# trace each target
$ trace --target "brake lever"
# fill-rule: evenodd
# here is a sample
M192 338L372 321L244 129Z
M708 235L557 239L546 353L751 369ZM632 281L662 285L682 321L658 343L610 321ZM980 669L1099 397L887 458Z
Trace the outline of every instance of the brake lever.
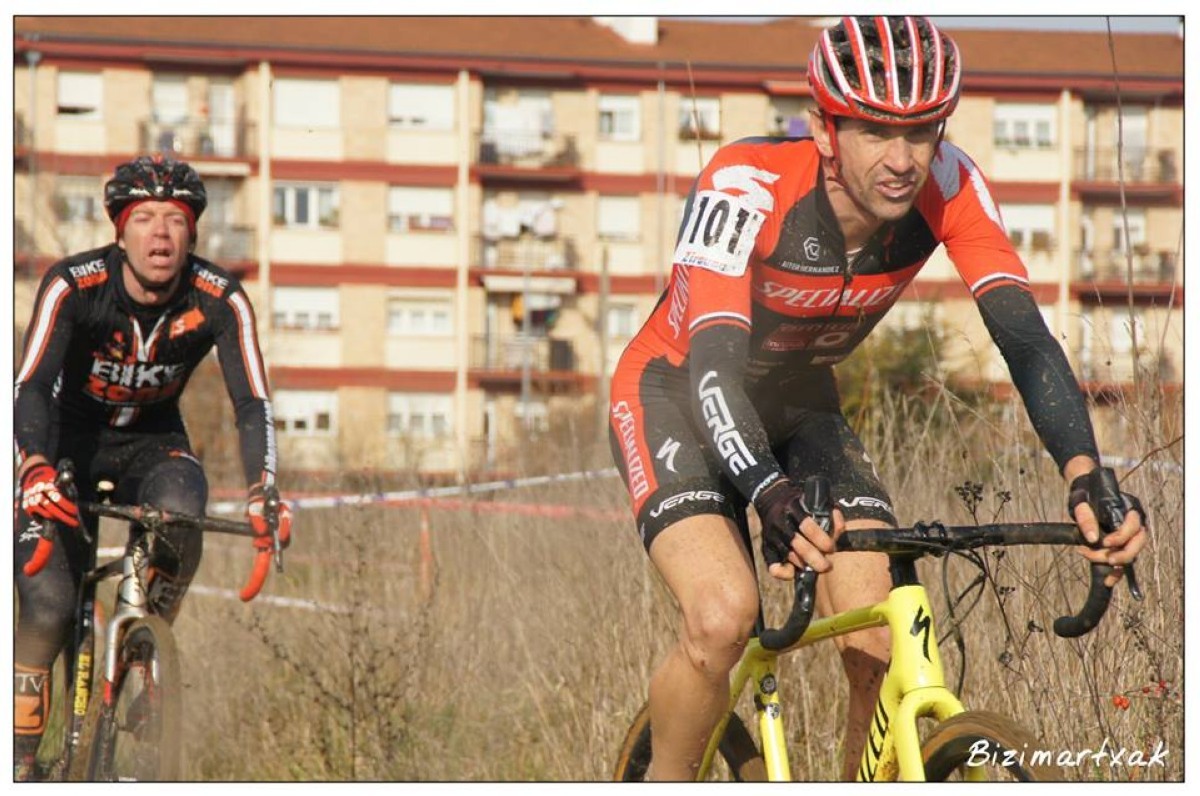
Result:
M79 503L73 462L69 459L63 459L58 464L55 485L72 503L78 507ZM84 540L90 545L94 543L94 539L80 515L79 519L78 530Z

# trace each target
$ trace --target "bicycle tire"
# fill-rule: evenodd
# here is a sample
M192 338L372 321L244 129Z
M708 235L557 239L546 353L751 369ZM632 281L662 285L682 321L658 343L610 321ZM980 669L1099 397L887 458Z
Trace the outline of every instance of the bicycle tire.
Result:
M182 775L182 684L178 650L168 623L160 617L149 616L133 622L120 642L119 669L113 706L100 709L86 776L91 781L178 781Z
M765 764L756 744L739 716L734 712L730 717L719 745L719 752L726 763L735 781L767 781ZM621 745L613 775L613 781L624 782L643 781L652 759L652 750L649 705L648 701L641 708L631 724Z
M1005 716L988 711L967 711L938 724L921 745L927 781L946 781L966 765L985 766L988 773L998 778L1022 781L1060 781L1064 779L1062 770L1054 765L1036 765L1032 763L1034 752L1047 748L1038 742L1035 736ZM1004 766L1006 753L1011 753L1012 763ZM986 751L986 761L978 756ZM982 742L986 748L977 745Z

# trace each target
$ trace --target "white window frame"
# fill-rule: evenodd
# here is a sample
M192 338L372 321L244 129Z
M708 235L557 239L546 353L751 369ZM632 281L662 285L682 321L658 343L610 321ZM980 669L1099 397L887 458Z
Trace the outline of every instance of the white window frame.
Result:
M641 205L640 196L600 195L597 201L597 235L603 241L626 242L636 242L641 240Z
M635 94L601 94L599 98L598 125L598 137L601 141L624 142L636 142L641 140L641 97Z
M385 325L388 336L448 337L454 335L454 317L452 300L447 297L435 296L393 295L387 300Z
M523 432L535 434L547 434L550 429L550 413L548 404L543 400L534 399L525 402L518 399L514 407L514 418L518 433ZM528 408L529 423L527 427L525 419L526 408Z
M632 338L638 331L642 322L637 303L613 302L608 306L606 321L606 330L608 337L613 338L625 339Z
M338 395L335 391L278 389L272 394L272 405L275 427L279 433L294 436L333 436L337 431Z
M998 147L1014 149L1052 149L1057 145L1058 137L1057 108L1054 104L1040 103L1006 103L1000 102L995 105L993 113L993 144Z
M1001 207L1004 226L1015 249L1022 253L1037 252L1052 252L1056 245L1056 232L1057 209L1053 204L1006 204Z
M166 126L176 126L185 124L189 119L189 100L187 78L184 74L154 74L152 78L151 91L151 108L154 120L158 124Z
M273 185L272 204L273 223L277 226L292 228L334 229L338 226L340 196L337 184L322 183L277 182ZM298 211L303 206L308 217L303 220L298 220Z
M449 84L428 84L391 82L388 91L388 123L392 129L449 131L455 129L455 87Z
M272 124L277 128L322 130L337 129L341 127L340 107L340 82L336 79L313 79L278 77L273 82Z
M332 287L305 287L277 286L272 289L272 328L283 330L334 331L340 329L340 290Z
M719 140L721 133L720 99L716 97L699 97L681 96L678 123L678 139L688 141L693 140L697 137L695 128L696 116L699 120L701 131L700 136L701 140Z
M394 233L417 232L452 233L455 228L455 193L452 187L422 187L389 185L388 202L388 230Z
M99 120L103 118L104 87L102 74L98 72L68 71L59 71L57 75L56 98L57 116L74 120Z
M100 181L92 177L72 175L57 175L55 179L55 202L60 222L65 224L98 222L104 217L102 206L103 187Z
M436 440L449 438L454 432L454 394L446 393L389 392L387 396L387 408L386 431L389 436L425 440Z

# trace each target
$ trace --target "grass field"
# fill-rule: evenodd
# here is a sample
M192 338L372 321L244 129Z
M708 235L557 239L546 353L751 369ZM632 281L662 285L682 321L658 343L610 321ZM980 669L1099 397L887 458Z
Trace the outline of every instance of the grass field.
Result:
M625 727L645 697L649 674L676 634L676 609L640 547L617 479L503 493L429 515L436 577L422 593L419 508L355 508L301 513L285 576L271 578L266 593L315 600L327 609L306 610L192 594L177 625L185 668L188 776L198 780L606 780ZM1150 754L1161 741L1168 751L1166 767L1094 766L1068 769L1079 780L1183 779L1183 600L1181 399L1148 393L1117 409L1127 441L1117 453L1147 460L1122 482L1148 506L1154 538L1138 564L1146 602L1135 604L1122 586L1101 628L1081 640L1060 640L1047 630L1055 617L1078 608L1086 589L1086 565L1072 551L1016 550L991 560L994 580L963 627L967 651L964 700L969 706L1010 714L1053 750L1122 749ZM940 422L924 420L902 399L887 401L862 422L863 434L905 522L933 518L962 523L971 517L953 488L967 481L983 485L978 519L1062 520L1066 490L1016 404L969 409L946 397ZM794 776L824 781L838 776L846 686L832 645L785 658L781 670ZM198 583L235 589L250 566L245 544L216 540L209 546ZM526 516L499 510L510 502L563 505L590 511L574 518ZM942 617L941 562L926 562L920 568ZM782 616L786 586L766 585L767 616ZM952 683L964 661L949 641L941 648ZM968 566L952 563L948 581L955 591L976 574ZM594 447L594 464L607 465L602 447Z

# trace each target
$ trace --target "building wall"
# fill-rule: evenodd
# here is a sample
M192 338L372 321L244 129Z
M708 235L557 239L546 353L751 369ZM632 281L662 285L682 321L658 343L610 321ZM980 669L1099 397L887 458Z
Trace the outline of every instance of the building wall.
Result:
M574 362L565 376L587 377L573 387L537 388L536 398L562 417L584 412L594 398L588 391L614 369L628 337L598 335L598 317L603 311L595 277L604 269L625 286L608 296L609 305L634 305L639 325L649 315L665 282L686 192L696 174L722 143L768 132L776 117L802 113L808 99L700 86L695 95L720 98L720 140L680 139L679 114L691 102L691 89L671 85L661 95L655 82L616 88L547 81L555 121L554 138L572 137L580 160L550 180L533 168L526 173L489 174L478 162L485 89L496 80L474 74L464 84L457 71L412 72L411 80L455 81L455 122L450 130L397 129L388 125L389 76L329 65L304 73L338 80L341 127L334 129L283 128L268 122L263 100L264 78L301 74L293 67L251 64L233 75L197 67L187 80L189 115L203 119L211 82L232 80L243 144L233 204L235 217L266 246L267 262L259 264L255 245L243 261L221 264L252 272L246 288L257 303L264 342L273 368L329 371L338 403L336 429L329 434L281 434L281 454L289 465L322 470L345 466L467 471L484 459L511 464L519 449L519 384L472 368L466 389L454 393L455 425L469 439L468 451L457 450L453 439L414 440L387 434L388 385L430 378L457 373L459 353L487 335L513 335L512 294L490 294L481 284L480 239L485 198L513 207L521 195L542 192L557 203L555 241L572 241L576 290L566 295L547 336L571 344ZM1044 150L1015 150L993 142L994 114L1006 98L973 91L962 99L947 134L977 162L1001 197L1058 191L1075 177L1075 152L1085 144L1091 114L1098 148L1113 146L1115 105L1091 110L1082 98L1048 91L1036 99L1061 110L1058 134L1070 143ZM1116 203L1068 193L1065 230L1056 210L1051 251L1028 254L1027 265L1053 327L1076 367L1086 366L1089 377L1119 382L1131 376L1119 353L1109 365L1095 332L1087 349L1088 328L1111 329L1117 305L1061 297L1064 269L1076 269L1085 218L1095 227L1094 249L1109 247ZM56 115L57 72L70 64L44 64L37 69L37 149L43 153L102 156L67 167L77 173L88 162L98 185L113 162L138 150L140 124L151 118L152 70L126 64L103 68L104 111L96 122ZM1006 380L1006 372L953 265L939 249L905 298L932 304L947 332L946 367L983 380ZM260 201L280 179L277 172L264 193L259 158L259 133L266 133L272 170L319 173L340 192L337 228L298 229L261 221ZM54 219L54 170L16 168L13 183L16 221L27 220L32 194L38 221L35 231L37 251L50 258L112 239L107 219L66 229ZM446 184L467 140L471 161L466 185L454 175L455 206L469 209L455 217L452 231L389 231L389 186ZM261 288L262 267L274 286L324 285L337 290L340 324L334 331L273 329ZM447 299L453 314L449 334L389 334L389 300L406 297ZM1180 312L1141 308L1144 343L1161 349L1167 377L1182 379ZM1158 199L1145 207L1147 238L1153 249L1179 253L1174 279L1182 286L1182 208ZM634 142L600 140L598 112L601 95L624 94L639 98L640 134ZM633 240L603 240L597 228L598 204L604 196L636 196L640 232ZM1156 106L1148 112L1147 146L1174 150L1182 165L1183 109ZM31 104L28 67L14 65L13 108L28 119ZM29 277L13 292L18 326L28 318L35 278ZM342 368L378 372L380 384L347 386L339 381ZM460 310L454 286L460 268L469 271L465 313ZM500 442L488 458L483 451L487 406L492 406L491 432ZM230 169L229 162L192 158L208 177ZM499 101L513 102L518 89L501 83ZM212 222L201 221L201 255ZM460 114L460 89L466 92L467 115Z

